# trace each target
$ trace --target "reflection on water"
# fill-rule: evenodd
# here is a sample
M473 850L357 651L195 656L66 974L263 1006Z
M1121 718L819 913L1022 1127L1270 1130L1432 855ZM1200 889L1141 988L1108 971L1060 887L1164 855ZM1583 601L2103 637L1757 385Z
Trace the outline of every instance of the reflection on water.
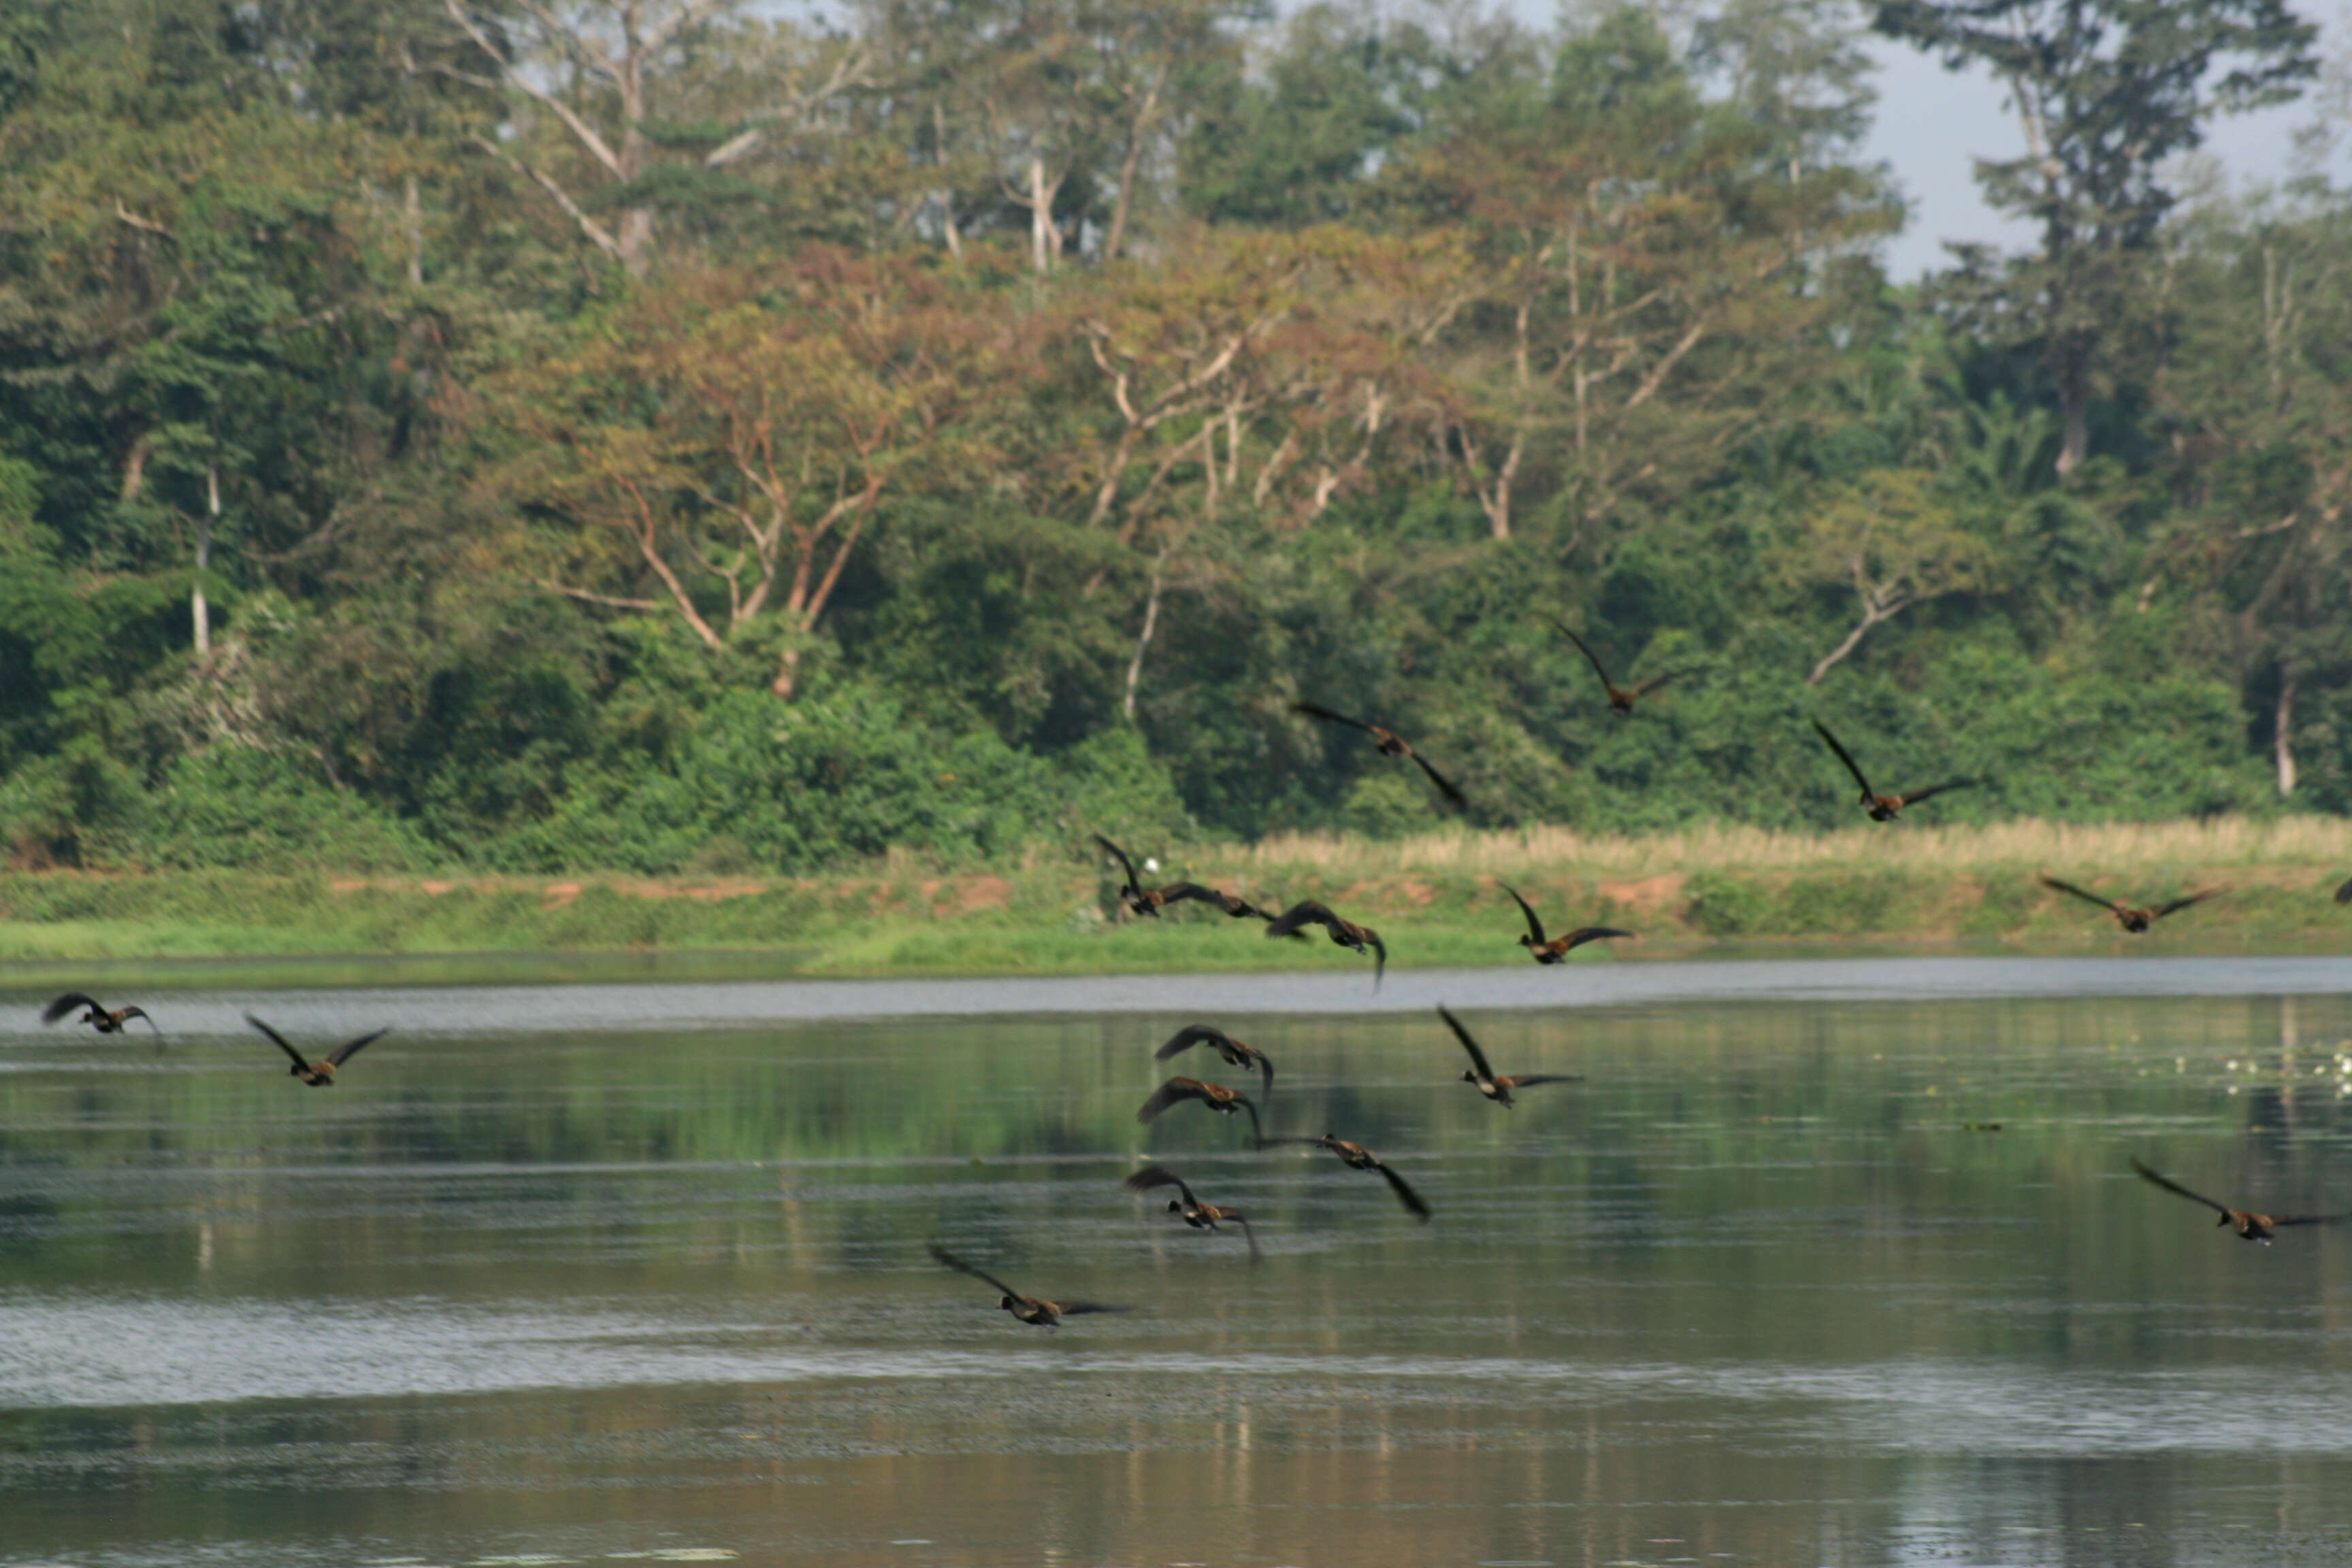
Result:
M1250 1152L1241 1128L1187 1107L1139 1127L1157 1041L1195 1015L1159 991L1084 1011L1050 985L1020 1015L794 1020L657 1027L709 1005L657 987L549 1003L605 1024L550 1032L498 1012L467 1034L472 993L310 994L257 1009L317 1029L399 1024L334 1089L305 1090L233 1019L177 1008L170 1049L45 1034L0 1039L0 1564L313 1564L666 1561L817 1563L2320 1563L2352 1555L2352 1235L2308 1229L2252 1247L2127 1173L2133 1153L2221 1195L2282 1210L2352 1207L2352 1005L2297 979L2302 995L1989 997L1987 975L1946 973L1932 1001L1823 999L1868 990L1832 973L1742 986L1702 966L1653 965L1641 1000L1593 1003L1587 973L1538 976L1587 1005L1484 1011L1483 976L1448 987L1500 1067L1588 1074L1496 1109L1458 1081L1459 1053L1432 1014L1305 1012L1276 992L1198 981L1192 1001L1276 1059L1278 1127L1360 1138L1407 1172L1438 1213L1415 1226L1378 1181L1304 1149ZM1118 1186L1144 1152L1258 1221L1265 1264ZM1134 1304L1136 1313L1029 1331L922 1252L936 1236L1033 1293ZM1680 968L1695 1000L1657 990Z

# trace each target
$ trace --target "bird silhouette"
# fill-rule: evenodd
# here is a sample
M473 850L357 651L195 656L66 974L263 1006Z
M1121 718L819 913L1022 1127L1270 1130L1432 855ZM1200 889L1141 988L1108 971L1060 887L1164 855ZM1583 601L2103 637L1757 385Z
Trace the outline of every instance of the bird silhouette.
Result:
M2352 879L2347 879L2336 889L2334 896L2334 901L2340 905L2352 905Z
M1245 1069L1254 1068L1261 1073L1264 1097L1269 1108L1275 1073L1273 1063L1262 1051L1213 1026L1194 1024L1181 1030L1155 1051L1154 1060L1165 1063L1192 1046L1205 1044L1213 1047L1226 1064Z
M1655 676L1629 689L1618 686L1593 650L1565 623L1555 620L1551 623L1580 651L1591 664L1604 687L1610 707L1620 716L1630 715L1639 699L1677 679L1685 672L1673 670Z
M379 1029L346 1043L315 1063L309 1060L281 1035L268 1025L252 1015L247 1014L244 1020L276 1043L293 1062L289 1073L312 1087L332 1087L338 1070L362 1048L390 1030Z
M41 1016L45 1024L53 1025L64 1019L78 1007L86 1009L83 1016L72 1022L89 1025L99 1035L122 1033L128 1020L133 1017L147 1021L160 1040L161 1029L144 1010L134 1005L110 1011L87 994L69 992L58 996L45 1007Z
M1404 738L1383 727L1305 701L1293 701L1292 710L1300 714L1362 730L1372 737L1380 752L1385 756L1405 758L1412 761L1448 800L1465 809L1469 804L1461 790L1425 759Z
M1507 1108L1514 1104L1514 1090L1547 1083L1581 1081L1580 1075L1537 1075L1498 1076L1494 1073L1481 1047L1455 1016L1441 1003L1436 1009L1468 1055L1474 1067L1462 1074L1464 1081L1474 1083L1486 1098Z
M1376 991L1384 973L1385 946L1377 931L1347 921L1318 901L1307 900L1290 905L1270 921L1265 934L1271 938L1303 935L1303 927L1312 924L1323 925L1333 942L1360 954L1369 952L1375 957Z
M2050 889L2070 894L2103 908L2115 918L2125 931L2136 934L2147 932L2155 921L2218 895L2219 889L2206 889L2150 908L2136 908L2117 900L2105 899L2069 882L2044 874L2040 877L2041 882Z
M1616 938L1633 938L1637 934L1629 931L1600 926L1578 928L1556 939L1548 939L1543 926L1535 910L1517 890L1505 884L1505 889L1518 905L1527 921L1528 932L1518 939L1538 964L1550 965L1563 962L1567 953L1579 946L1599 940Z
M2213 1209L2220 1216L2217 1225L2232 1227L2241 1238L2267 1245L2278 1227L2333 1223L2351 1216L2344 1215L2272 1215L2232 1208L2190 1190L2159 1173L2135 1158L2130 1161L2131 1168L2147 1181L2178 1195Z
M1383 1178L1402 1205L1425 1224L1432 1217L1429 1206L1405 1179L1365 1147L1328 1131L1319 1138L1286 1137L1266 1140L1263 1146L1295 1144L1323 1149L1336 1155L1351 1169L1376 1173Z
M1150 1124L1176 1104L1187 1100L1198 1100L1223 1116L1231 1117L1237 1110L1247 1110L1253 1128L1253 1145L1264 1146L1257 1108L1244 1093L1225 1087L1184 1077L1172 1077L1161 1084L1147 1100L1137 1113L1137 1121Z
M1131 1307L1076 1301L1062 1302L1024 1296L989 1273L950 1254L938 1242L929 1243L929 1251L935 1260L952 1269L981 1279L1002 1293L998 1306L1022 1322L1039 1327L1058 1328L1062 1318L1090 1314L1122 1313L1132 1310Z
M1882 795L1875 791L1850 753L1818 719L1812 719L1812 726L1855 780L1861 790L1860 803L1874 821L1885 822L1894 820L1903 809L1948 791L1975 786L1979 781L1965 777L1942 783L1925 789L1896 795Z
M1241 1211L1230 1207L1200 1202L1181 1177L1160 1166L1149 1165L1126 1177L1123 1184L1130 1190L1144 1192L1172 1185L1181 1193L1181 1200L1171 1199L1167 1205L1169 1212L1180 1214L1189 1227L1218 1232L1224 1222L1240 1226L1247 1242L1252 1264L1259 1263L1262 1255L1247 1217Z
M1272 917L1239 897L1188 881L1177 881L1160 888L1145 889L1139 884L1132 860L1121 847L1100 835L1093 835L1094 841L1118 861L1125 879L1120 893L1123 903L1133 913L1156 919L1161 907L1189 900L1209 903L1234 918L1253 917L1265 920Z

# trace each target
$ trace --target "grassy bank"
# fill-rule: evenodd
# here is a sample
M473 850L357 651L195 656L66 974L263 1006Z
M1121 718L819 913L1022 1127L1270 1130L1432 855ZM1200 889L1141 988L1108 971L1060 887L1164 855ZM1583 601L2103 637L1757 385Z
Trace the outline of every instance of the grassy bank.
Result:
M1732 827L1623 840L1568 833L1444 834L1391 842L1311 837L1196 847L1169 856L1159 875L1211 881L1270 903L1313 896L1383 931L1397 965L1520 962L1517 917L1500 884L1518 886L1557 928L1599 921L1639 930L1647 953L1719 943L1935 943L2053 952L2332 950L2352 936L2352 915L2327 896L2352 869L2352 822L2296 817L2078 828L2028 822L1975 830L1899 825L1812 837ZM907 861L824 879L425 878L20 872L0 875L0 959L65 961L352 954L748 952L774 970L819 974L1085 973L1273 968L1351 961L1317 938L1311 947L1265 942L1260 926L1190 907L1157 922L1108 920L1112 885L1089 860L1040 848L1019 865L946 875ZM2040 887L2041 869L2143 903L2210 886L2225 894L2132 939L2095 909Z

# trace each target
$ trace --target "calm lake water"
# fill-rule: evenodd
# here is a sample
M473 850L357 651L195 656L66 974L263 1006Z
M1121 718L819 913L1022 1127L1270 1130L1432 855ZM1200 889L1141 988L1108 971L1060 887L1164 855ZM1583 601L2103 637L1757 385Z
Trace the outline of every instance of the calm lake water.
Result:
M2305 1564L2352 1559L2352 1226L2251 1247L2128 1172L2135 1155L2216 1196L2278 1212L2352 1209L2352 963L1985 960L1596 964L1391 978L1377 997L1352 966L1308 976L851 985L397 986L145 995L172 1042L40 1030L28 993L0 997L0 1564L314 1566L730 1561L751 1564ZM1139 1127L1158 1042L1196 1019L1228 1026L1278 1063L1270 1131L1354 1137L1391 1158L1437 1211L1419 1226L1375 1178L1187 1106ZM1145 1153L1257 1219L1264 1265L1118 1184ZM306 1042L394 1026L331 1089L305 1089L236 1016L246 1005ZM925 1255L934 1237L1033 1294L1135 1307L1034 1331ZM1479 1100L1431 1003L1443 995L1482 1037L1499 1071L1581 1071L1504 1110ZM1195 1051L1171 1069L1242 1086L1246 1076Z

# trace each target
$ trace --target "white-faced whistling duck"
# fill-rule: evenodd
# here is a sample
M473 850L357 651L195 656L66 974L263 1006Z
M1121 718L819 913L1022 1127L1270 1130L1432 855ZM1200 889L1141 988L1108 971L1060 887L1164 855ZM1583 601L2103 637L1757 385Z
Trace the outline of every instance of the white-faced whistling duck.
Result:
M1384 973L1385 946L1377 931L1347 921L1317 900L1307 900L1292 904L1271 921L1265 933L1272 938L1304 935L1302 928L1310 924L1323 925L1334 943L1361 954L1370 952L1375 958L1376 991Z
M931 1256L943 1266L982 1280L1002 1293L998 1305L1024 1324L1057 1329L1062 1318L1081 1315L1127 1312L1132 1310L1130 1307L1076 1301L1061 1302L1027 1297L1019 1293L992 1275L952 1256L936 1242L928 1245Z
M2220 889L2202 890L2152 908L2136 908L2117 900L2108 900L2074 885L2044 874L2040 877L2042 883L2050 889L2070 894L2093 903L2108 911L2126 932L2136 934L2146 933L2156 921L2215 896Z
M1475 1084L1485 1097L1507 1108L1513 1106L1514 1090L1548 1083L1581 1081L1581 1075L1537 1075L1498 1076L1494 1073L1481 1047L1454 1015L1441 1003L1436 1009L1470 1058L1473 1068L1461 1074L1464 1081Z
M1374 738L1377 750L1385 756L1409 759L1414 763L1448 800L1457 806L1466 810L1468 804L1463 793L1401 736L1383 727L1305 701L1294 701L1291 705L1293 711L1313 718L1360 729Z
M1155 1051L1154 1060L1165 1063L1194 1045L1210 1044L1227 1065L1246 1069L1254 1068L1261 1073L1265 1100L1270 1106L1275 1068L1269 1058L1255 1047L1240 1041L1223 1031L1209 1026L1194 1025L1183 1028Z
M1247 1111L1253 1127L1253 1145L1263 1147L1262 1129L1256 1106L1243 1093L1226 1087L1183 1077L1172 1077L1159 1086L1136 1114L1139 1122L1150 1123L1177 1103L1196 1100L1221 1115L1231 1117L1238 1110Z
M1266 1145L1295 1144L1320 1148L1336 1155L1351 1169L1376 1173L1383 1178L1401 1204L1424 1224L1432 1218L1430 1207L1403 1178L1365 1147L1327 1132L1319 1138L1286 1137L1266 1140Z
M90 1026L100 1034L121 1033L129 1018L146 1020L160 1040L162 1033L151 1016L135 1005L110 1011L86 994L68 992L59 996L46 1006L42 1014L42 1021L52 1026L78 1008L87 1009L82 1016L73 1022Z
M1219 1231L1223 1223L1234 1223L1243 1228L1253 1265L1261 1260L1261 1253L1247 1217L1238 1209L1200 1202L1181 1177L1162 1167L1150 1164L1125 1178L1123 1184L1130 1190L1144 1192L1171 1185L1177 1187L1181 1200L1172 1199L1166 1205L1169 1212L1179 1214L1191 1228Z
M1536 911L1517 891L1506 884L1505 889L1516 901L1525 916L1529 931L1518 939L1538 964L1550 965L1563 962L1568 952L1583 944L1602 939L1633 938L1637 934L1622 929L1597 926L1579 928L1555 939L1547 939L1544 928Z
M308 1060L273 1027L247 1013L246 1021L278 1045L293 1062L289 1073L312 1088L333 1085L338 1069L362 1048L390 1030L379 1029L344 1044L316 1063Z
M2267 1245L2277 1227L2333 1223L2352 1215L2273 1215L2232 1209L2169 1180L2134 1158L2130 1167L2145 1180L2176 1194L2215 1210L2220 1216L2217 1225L2232 1227L2242 1238Z
M1591 664L1603 685L1611 709L1621 717L1630 715L1639 699L1679 678L1683 671L1672 670L1654 677L1629 689L1617 686L1597 656L1574 631L1562 623L1555 620L1552 624L1580 651Z
M1861 787L1860 803L1873 821L1886 822L1894 820L1903 809L1948 791L1975 786L1979 781L1966 777L1942 783L1927 788L1898 795L1884 795L1876 793L1850 753L1818 719L1811 720L1812 726Z
M1265 921L1273 918L1239 897L1186 880L1150 889L1140 888L1132 860L1121 847L1100 835L1093 835L1094 841L1118 861L1125 879L1119 893L1124 905L1134 914L1156 918L1161 907L1189 900L1210 903L1232 918L1255 917Z

